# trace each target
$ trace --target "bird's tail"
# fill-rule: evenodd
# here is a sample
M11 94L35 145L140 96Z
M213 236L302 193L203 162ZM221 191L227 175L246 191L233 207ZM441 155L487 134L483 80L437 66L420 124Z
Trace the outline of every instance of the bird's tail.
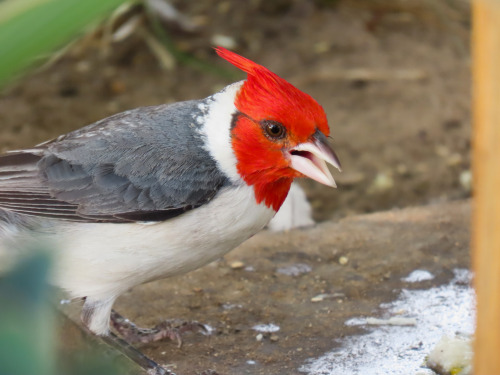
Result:
M37 173L37 164L40 159L40 151L35 149L33 150L14 151L0 156L0 192L3 190L7 190L10 188L22 185L24 180L32 181L33 175Z
M17 236L18 230L15 226L15 220L12 213L1 208L0 209L0 274L6 271L10 268L14 254L10 249L9 243L13 242Z

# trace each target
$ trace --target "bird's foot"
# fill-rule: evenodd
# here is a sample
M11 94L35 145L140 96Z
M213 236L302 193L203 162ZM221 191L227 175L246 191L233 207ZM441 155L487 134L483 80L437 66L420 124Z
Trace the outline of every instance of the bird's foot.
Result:
M139 327L113 310L111 313L111 320L113 328L125 339L131 343L149 343L165 339L169 339L177 342L179 349L182 345L182 335L187 332L201 332L205 334L210 333L206 326L198 322L194 321L189 322L177 320L166 320L151 328L143 328Z

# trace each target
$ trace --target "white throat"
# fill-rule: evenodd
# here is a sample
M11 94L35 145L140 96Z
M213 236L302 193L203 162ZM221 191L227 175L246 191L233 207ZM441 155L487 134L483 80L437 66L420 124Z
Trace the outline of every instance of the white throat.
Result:
M206 149L217 163L219 167L233 183L239 183L243 180L237 171L236 165L237 161L231 143L231 124L233 116L237 111L234 103L236 96L244 81L240 81L232 84L226 87L221 91L211 96L199 105L199 109L203 112L203 116L198 117L196 120L202 127L200 130L206 141Z

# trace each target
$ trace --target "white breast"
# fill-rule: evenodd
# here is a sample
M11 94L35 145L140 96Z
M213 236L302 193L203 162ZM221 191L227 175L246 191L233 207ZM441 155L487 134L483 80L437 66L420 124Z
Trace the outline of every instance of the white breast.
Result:
M52 242L58 249L55 283L71 292L75 296L91 296L97 299L119 294L133 286L152 280L187 272L202 266L220 257L262 229L274 215L275 211L262 204L256 204L252 188L245 185L225 188L209 203L166 222L135 224L66 224L60 228L60 237L52 237Z

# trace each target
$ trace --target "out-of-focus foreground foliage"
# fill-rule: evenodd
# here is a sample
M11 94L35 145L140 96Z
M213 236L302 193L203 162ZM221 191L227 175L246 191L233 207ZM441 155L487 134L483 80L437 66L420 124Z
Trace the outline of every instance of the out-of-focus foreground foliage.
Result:
M10 274L0 275L0 375L23 375L27 374L50 375L61 373L70 373L75 375L106 374L116 374L120 373L114 365L109 363L109 359L83 349L72 358L58 358L57 327L55 323L55 308L50 306L47 277L51 261L42 252L22 262ZM2 0L0 4L0 87L11 81L41 58L48 55L55 49L62 46L87 27L98 22L125 0Z
M0 374L37 374L42 375L55 373L54 340L55 335L53 317L50 313L47 301L47 287L45 282L49 266L49 259L41 254L23 262L13 271L0 280Z
M47 283L47 279L50 263L48 258L44 253L39 253L34 256L23 261L9 274L0 276L0 375L24 375L28 374L45 375L51 375L67 373L74 375L89 375L102 374L113 375L127 372L124 368L118 369L117 365L108 358L98 354L86 347L81 347L63 358L58 355L58 348L62 346L58 342L58 328L55 317L56 310L49 302L49 287Z
M4 85L35 62L34 59L40 58L66 43L87 27L97 22L125 1L122 0L2 0L0 6L0 87Z

